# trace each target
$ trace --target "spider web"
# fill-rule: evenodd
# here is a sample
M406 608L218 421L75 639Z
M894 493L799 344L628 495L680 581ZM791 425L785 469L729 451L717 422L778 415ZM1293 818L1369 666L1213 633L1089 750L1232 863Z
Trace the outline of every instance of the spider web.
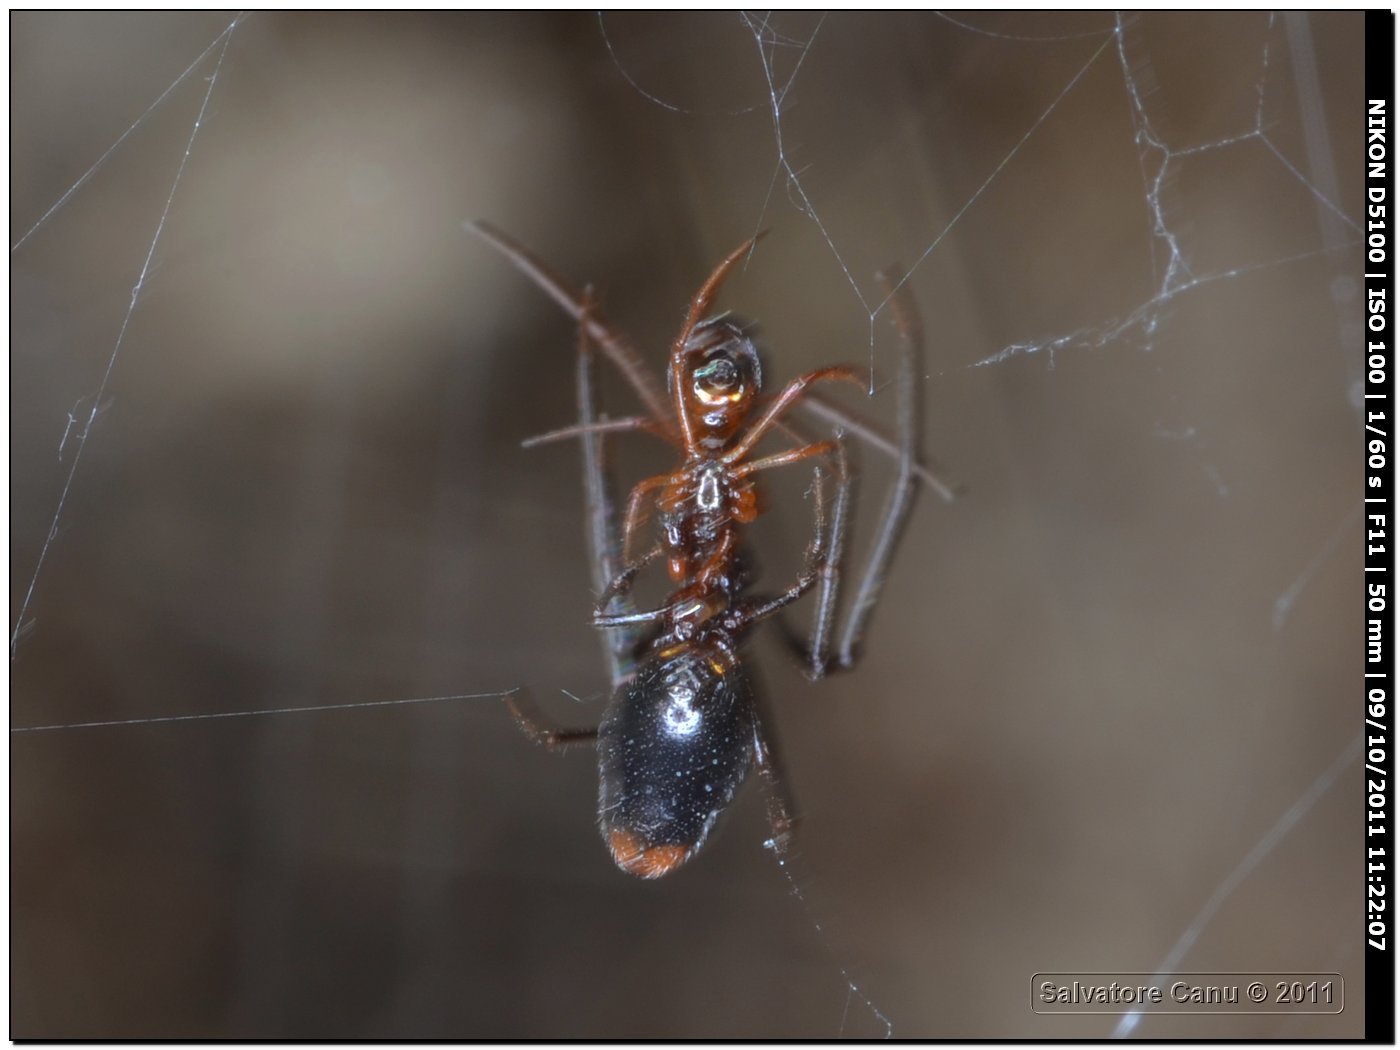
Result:
M1360 352L1356 184L1344 144L1360 140L1359 15L813 15L485 17L17 16L12 154L12 726L90 728L14 737L17 1032L181 1035L884 1034L877 1008L902 1036L1045 1036L1022 1008L1031 974L1059 969L1337 970L1357 1004L1362 976L1342 872L1356 840L1350 707ZM887 418L886 299L873 275L894 261L925 315L927 451L968 487L958 503L921 502L859 671L813 689L765 657L776 733L794 777L825 953L772 876L752 790L693 872L653 894L607 872L591 824L591 769L525 750L488 692L522 684L598 697L574 458L514 446L573 417L569 326L503 265L459 239L460 220L480 215L513 232L575 278L600 281L609 313L643 348L663 346L698 276L744 237L772 228L725 302L762 322L775 376L853 356L872 365L871 419ZM775 580L808 529L799 481L778 482L764 523ZM1218 1035L1357 1035L1353 1011L1340 1018L1225 1020ZM868 448L863 503L879 505L884 465ZM1103 1019L1058 1020L1054 1034L1106 1035ZM1161 1038L1203 1030L1144 1016L1137 1030ZM225 716L284 709L337 709L266 719ZM621 475L649 453L618 448Z

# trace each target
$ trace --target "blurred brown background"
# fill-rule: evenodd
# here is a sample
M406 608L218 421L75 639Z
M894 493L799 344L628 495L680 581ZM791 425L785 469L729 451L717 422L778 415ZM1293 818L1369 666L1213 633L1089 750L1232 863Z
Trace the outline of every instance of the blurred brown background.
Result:
M519 449L521 438L572 421L572 329L551 302L460 224L486 217L601 293L612 317L658 362L692 291L717 259L763 224L774 230L723 301L762 323L773 381L826 362L867 359L879 266L902 260L928 327L925 451L968 491L950 506L924 493L858 672L812 686L766 633L751 645L801 808L810 897L838 958L904 1036L1103 1036L1114 1019L1037 1017L1026 1006L1035 971L1151 971L1243 858L1344 751L1360 727L1358 312L1362 16L1153 14L1130 19L1120 50L1109 14L782 17L760 28L732 15L606 17L571 15L254 15L235 29L24 621L11 679L14 727L529 688L562 722L594 719L605 679L592 629L576 448ZM11 735L12 1036L836 1036L848 1001L838 966L766 853L761 795L751 784L703 856L671 879L645 885L616 872L595 832L592 756L535 750L494 700ZM11 624L12 630L214 65L217 48L11 258ZM12 244L233 19L201 15L12 15ZM1342 972L1348 1008L1340 1017L1145 1019L1144 1036L1356 1036L1362 1029L1360 778L1354 762L1220 907L1180 969ZM794 569L810 528L800 472L776 482L756 539L770 585ZM781 145L801 190L780 173L765 61L780 88L801 62L781 110ZM618 453L626 480L662 466L658 451L639 439ZM864 453L863 525L880 501L888 465ZM1191 289L1159 299L1171 260L1157 218L1179 248ZM1178 154L1138 150L1134 89L1160 143ZM892 358L883 314L874 325L882 378ZM845 1033L882 1031L855 1003ZM861 408L888 420L888 392Z

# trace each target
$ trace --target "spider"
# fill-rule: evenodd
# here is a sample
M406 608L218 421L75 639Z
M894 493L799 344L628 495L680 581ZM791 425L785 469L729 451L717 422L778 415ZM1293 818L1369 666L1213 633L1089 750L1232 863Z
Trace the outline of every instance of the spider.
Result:
M470 225L578 320L577 424L527 441L526 446L567 438L581 439L596 601L592 623L606 631L613 694L596 729L549 729L515 696L508 702L519 725L535 741L553 750L590 742L599 756L599 829L619 869L650 880L671 873L695 855L753 767L764 782L772 849L782 864L789 854L795 822L788 792L741 658L741 642L752 628L816 588L817 598L809 642L799 647L810 678L852 667L916 493L917 445L915 370L921 335L906 296L890 291L901 344L897 402L898 437L886 443L899 465L866 568L834 653L832 646L852 485L841 426L826 440L807 441L785 416L802 404L881 445L880 435L836 408L816 402L808 388L831 381L863 382L853 367L832 366L801 374L767 402L760 400L762 369L758 349L743 324L726 314L707 317L723 282L758 239L747 241L719 264L694 297L669 354L666 395L628 343L603 320L589 291L576 293L522 245L483 222ZM814 527L801 570L787 589L772 597L749 597L741 531L759 515L755 474L812 459ZM600 445L605 432L647 431L677 448L681 460L673 471L645 479L632 488L619 541ZM598 418L594 393L594 346L616 363L649 412L613 421ZM661 607L637 612L629 597L637 574L662 559L673 588ZM800 443L786 451L753 457L758 442L775 430ZM647 517L656 515L660 535L644 552L635 553Z

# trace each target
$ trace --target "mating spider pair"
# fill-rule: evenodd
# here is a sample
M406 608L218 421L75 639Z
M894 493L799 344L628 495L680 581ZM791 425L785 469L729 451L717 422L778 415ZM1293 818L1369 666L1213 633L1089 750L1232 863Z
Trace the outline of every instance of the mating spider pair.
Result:
M666 875L695 854L753 766L764 780L772 835L767 844L783 862L790 846L794 819L783 778L759 714L738 647L751 628L816 587L817 601L804 661L812 678L852 666L915 494L916 462L917 424L915 370L920 335L906 298L890 292L902 344L897 383L897 438L892 442L809 392L814 384L835 380L861 382L854 368L825 367L790 380L776 397L760 403L761 365L753 339L728 315L706 318L726 277L756 243L751 240L726 257L696 294L670 352L666 397L627 342L603 321L588 293L577 294L520 244L482 222L469 225L532 279L578 321L577 424L526 443L578 437L583 447L586 500L598 600L592 623L607 630L613 694L597 729L546 729L514 699L515 718L533 739L553 749L591 741L599 761L599 822L603 837L620 869L645 879ZM813 459L814 531L796 581L775 597L748 597L740 533L759 513L754 476L761 471ZM895 454L898 468L872 551L834 654L831 649L852 488L841 425L825 440L807 441L785 416L796 406L809 407ZM675 471L643 480L631 490L620 543L601 452L604 433L645 430L675 446L683 458ZM594 397L594 347L614 361L649 411L647 415L600 421ZM662 558L674 590L659 608L636 612L628 596L638 572ZM776 430L801 443L787 451L753 458L758 441ZM645 520L654 510L660 535L647 550L635 553Z

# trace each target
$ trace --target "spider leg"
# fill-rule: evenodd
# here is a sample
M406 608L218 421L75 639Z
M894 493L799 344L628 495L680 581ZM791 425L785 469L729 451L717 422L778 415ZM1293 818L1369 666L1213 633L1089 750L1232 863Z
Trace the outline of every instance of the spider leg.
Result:
M838 432L834 457L836 492L830 512L830 522L824 540L819 571L819 587L813 617L811 635L805 653L808 676L814 679L823 677L830 663L829 647L838 604L842 564L844 560L847 523L853 483L846 454L845 445ZM819 485L814 485L813 494L819 520L824 493Z
M672 475L657 475L640 481L632 490L629 498L622 539L622 556L624 561L632 562L631 553L635 536L649 513L647 495L654 490L672 482Z
M519 727L533 742L550 750L563 750L573 745L595 742L598 729L571 728L567 729L548 727L533 703L517 691L506 698L507 705Z
M819 464L814 471L812 490L814 522L814 536L808 548L804 567L793 586L777 597L744 605L740 612L740 622L746 626L768 617L819 584L810 637L805 644L784 627L784 636L812 679L822 678L831 668L830 643L837 609L853 480L848 464L844 441L839 430L834 439L820 444L826 446L835 476L836 491L828 514L826 499L826 474Z
M588 424L577 424L536 435L521 442L521 448L530 448L591 434L596 434L638 431L650 433L669 441L671 437L660 429L654 420L647 416L633 416L614 419L604 419Z
M854 369L846 366L832 366L803 374L789 381L781 392L767 407L758 421L751 426L747 433L728 448L721 458L727 464L733 464L743 459L766 433L792 405L803 397L810 385L830 379L839 379L857 383L862 383Z
M583 469L583 480L594 591L602 591L618 575L620 552L612 488L605 464L603 433L593 429L597 422L595 358L590 337L589 320L593 303L591 290L586 290L582 302L583 313L579 323L576 366L576 384ZM635 670L635 654L640 640L634 628L624 628L607 634L602 640L612 688L631 678ZM630 602L623 595L621 612L631 611Z
M892 1024L852 978L833 948L824 926L803 888L808 879L804 859L798 851L798 820L786 776L777 752L765 732L763 712L756 703L753 712L753 761L762 781L771 835L763 845L770 851L788 885L788 889L807 914L848 988L848 994L860 1000L876 1019L884 1025L886 1039L892 1034Z
M675 344L675 350L680 352L691 332L701 319L703 315L709 311L720 288L734 267L742 259L750 255L757 242L767 234L766 230L760 232L730 253L715 269L694 296L684 324Z
M598 597L595 606L595 615L604 615L615 597L624 599L625 611L631 611L631 604L625 600L630 591L636 576L641 570L661 556L663 550L659 542L645 554L615 575Z
M651 610L619 614L595 614L591 622L594 627L605 629L614 629L635 624L660 622L678 607L674 604Z
M499 251L585 329L601 350L616 366L656 420L671 433L668 401L655 377L628 341L605 322L599 310L575 290L559 275L526 247L488 223L480 220L466 223L465 228L479 236Z
M836 451L837 443L834 439L810 443L803 447L749 461L733 469L730 473L738 479L756 472L794 463L816 456L829 456Z
M818 568L809 567L800 572L796 580L788 589L773 597L749 599L735 604L726 616L725 625L730 631L742 631L771 617L785 607L800 599L818 582L820 575Z
M918 364L922 349L922 331L916 310L906 288L892 289L887 275L880 276L889 293L899 337L900 356L896 384L897 470L864 574L857 590L835 657L835 669L849 669L859 657L858 650L871 614L880 596L890 563L917 494L915 479L920 420L919 403Z
M834 424L879 452L897 460L899 456L899 439L889 434L883 429L844 406L839 406L829 401L821 393L811 392L795 406L801 411ZM913 467L914 475L918 481L932 489L946 502L953 502L965 489L960 482L945 480L924 464L916 461Z
M819 464L814 470L813 483L814 515L814 533L805 555L804 566L791 586L779 595L765 599L752 599L736 603L728 615L726 626L733 631L742 631L759 622L772 616L784 607L798 600L824 577L824 565L827 560L830 543L825 507L825 473Z
M791 855L797 820L784 773L777 752L768 739L763 726L763 715L756 704L753 713L753 762L763 782L766 808L771 832L771 836L764 845L773 852L780 866L785 866Z

